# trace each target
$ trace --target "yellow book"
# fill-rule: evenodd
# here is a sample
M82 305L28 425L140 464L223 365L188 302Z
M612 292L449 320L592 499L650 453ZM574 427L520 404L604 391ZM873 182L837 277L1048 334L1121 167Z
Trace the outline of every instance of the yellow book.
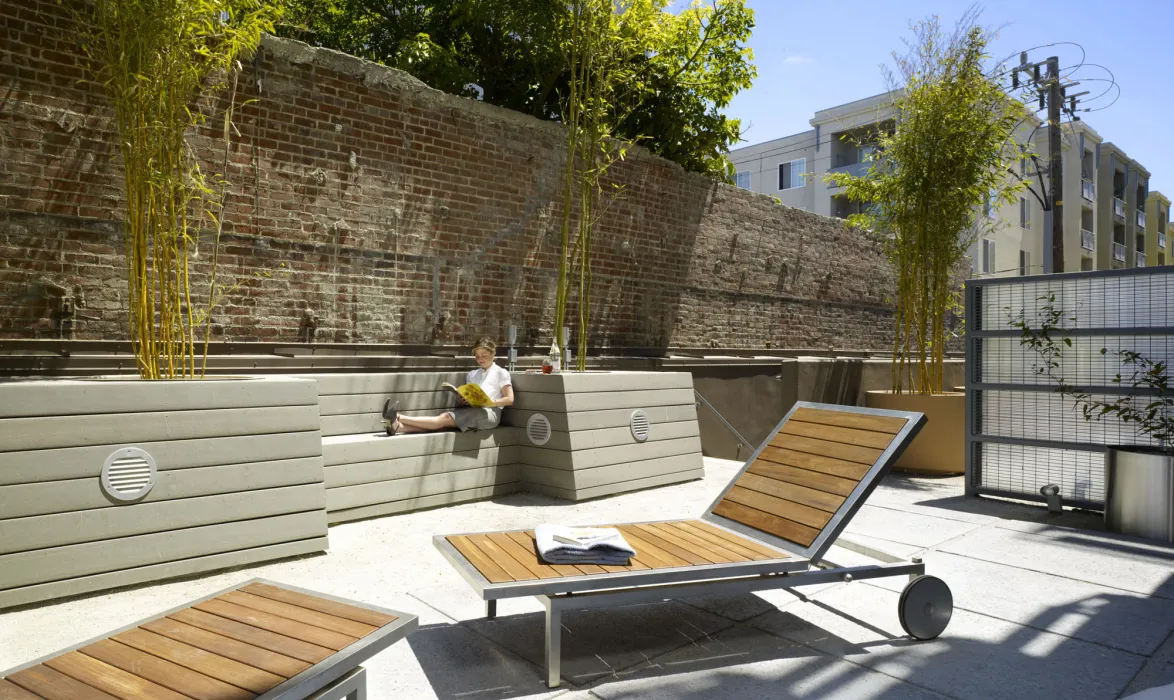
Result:
M470 407L493 407L494 403L487 395L479 385L471 383L457 387L449 383L442 383L442 388L449 390L466 401Z

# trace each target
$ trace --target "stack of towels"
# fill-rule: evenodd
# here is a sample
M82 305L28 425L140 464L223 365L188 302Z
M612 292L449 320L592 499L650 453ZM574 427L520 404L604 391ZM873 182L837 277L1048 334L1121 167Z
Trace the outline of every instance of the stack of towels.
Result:
M550 525L540 525L535 530L536 543L540 556L546 563L558 565L586 564L624 566L629 564L630 558L635 556L636 552L624 539L621 533L615 528L585 528Z

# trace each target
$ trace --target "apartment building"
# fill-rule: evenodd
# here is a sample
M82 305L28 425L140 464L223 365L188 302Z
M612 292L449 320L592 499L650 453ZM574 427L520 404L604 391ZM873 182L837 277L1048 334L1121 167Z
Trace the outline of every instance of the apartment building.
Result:
M1147 266L1166 265L1170 259L1167 238L1167 229L1169 224L1170 208L1171 201L1159 191L1151 191L1145 200L1145 215L1148 235L1146 237L1146 262Z
M1097 187L1102 192L1097 201L1097 225L1104 236L1098 240L1096 269L1116 269L1128 267L1145 267L1147 260L1147 226L1145 206L1148 195L1149 171L1113 143L1107 142L1101 145L1097 170Z
M1065 272L1150 264L1165 264L1164 222L1161 248L1155 235L1146 238L1149 172L1103 138L1084 121L1065 123L1061 128L1063 182L1061 195ZM888 92L814 113L809 131L730 151L738 187L777 197L784 204L823 215L845 218L859 210L837 187L823 180L831 172L866 173L875 151L873 144L879 135L895 128L895 115ZM1051 187L1048 176L1037 174L1033 159L1023 157L1017 165L1020 177L1028 182L1032 191L1022 191L1015 202L986 206L983 224L970 252L975 274L992 275L1038 274L1044 271L1046 233L1046 213L1036 195ZM1049 127L1031 116L1016 132L1016 141L1032 150L1046 166ZM1169 204L1155 200L1150 220L1161 218L1157 211L1169 212ZM1113 204L1117 194L1121 204Z

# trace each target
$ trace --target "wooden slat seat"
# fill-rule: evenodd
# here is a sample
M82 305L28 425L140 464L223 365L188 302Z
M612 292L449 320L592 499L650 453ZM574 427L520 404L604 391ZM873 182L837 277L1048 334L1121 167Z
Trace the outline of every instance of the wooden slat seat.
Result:
M248 700L259 697L304 697L346 673L354 671L363 659L406 635L416 624L416 617L345 602L271 583L256 580L0 675L0 699L117 698L156 698L163 700ZM314 682L315 675L330 674L324 682Z
M628 524L616 526L638 553L627 566L553 565L543 562L538 554L533 531L518 531L480 535L448 536L448 541L471 562L486 579L494 583L604 574L728 563L788 559L789 554L699 520Z

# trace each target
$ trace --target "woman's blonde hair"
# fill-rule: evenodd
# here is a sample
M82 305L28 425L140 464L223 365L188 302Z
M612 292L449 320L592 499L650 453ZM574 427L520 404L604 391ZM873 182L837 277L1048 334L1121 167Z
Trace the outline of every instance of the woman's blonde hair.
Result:
M474 354L478 348L484 348L496 355L496 344L490 337L481 337L476 342L473 348Z

